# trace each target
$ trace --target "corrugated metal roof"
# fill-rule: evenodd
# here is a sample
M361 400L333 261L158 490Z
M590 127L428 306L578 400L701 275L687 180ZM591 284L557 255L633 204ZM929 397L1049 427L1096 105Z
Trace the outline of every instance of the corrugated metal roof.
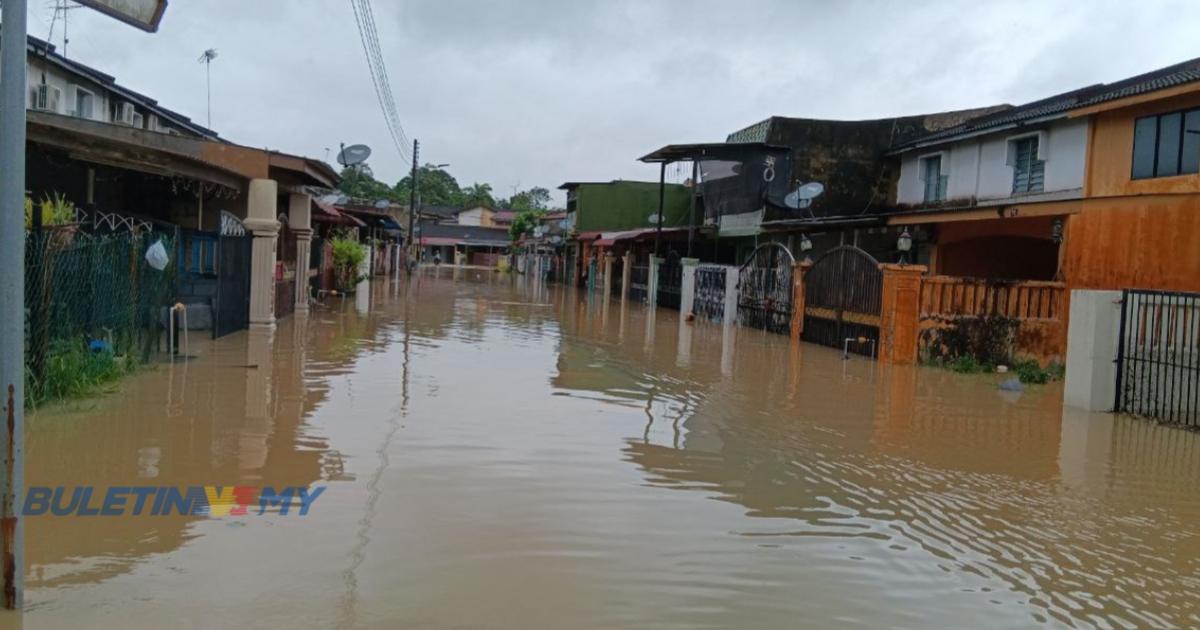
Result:
M896 146L892 150L900 151L1002 127L1016 125L1049 117L1060 117L1075 109L1168 88L1200 80L1200 57L1110 84L1098 84L1063 93L990 115L978 117L951 128L921 136L913 140Z

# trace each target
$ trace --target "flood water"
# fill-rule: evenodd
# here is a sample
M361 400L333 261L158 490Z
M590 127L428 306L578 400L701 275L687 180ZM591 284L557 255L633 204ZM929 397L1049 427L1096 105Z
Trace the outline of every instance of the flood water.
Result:
M442 269L409 282L379 281L356 299L332 299L305 318L285 318L274 333L238 333L217 341L189 340L194 360L139 373L109 397L33 413L26 428L28 486L326 486L308 515L29 517L27 521L27 613L0 622L23 628L664 628L1198 626L1200 618L1200 436L1128 418L1063 412L1058 384L1002 393L995 378L918 368L882 368L868 360L754 330L681 322L677 314L484 272Z

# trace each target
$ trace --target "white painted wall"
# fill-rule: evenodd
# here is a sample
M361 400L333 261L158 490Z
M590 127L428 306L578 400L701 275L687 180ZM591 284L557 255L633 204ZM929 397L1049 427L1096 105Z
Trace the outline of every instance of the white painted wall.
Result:
M943 153L943 174L948 175L947 200L976 198L981 201L1004 200L1012 197L1013 168L1007 164L1008 142L1012 138L1030 133L1025 131L1008 130L994 134L960 141L945 145L910 151L902 156L900 179L898 186L898 203L918 205L924 204L924 184L920 178L920 161L922 157L937 153ZM1044 193L1081 190L1085 168L1088 121L1084 119L1056 121L1045 129L1045 170Z
M482 226L489 227L493 225L492 216L494 213L489 209L481 206L462 211L457 216L457 220L458 224L463 225Z

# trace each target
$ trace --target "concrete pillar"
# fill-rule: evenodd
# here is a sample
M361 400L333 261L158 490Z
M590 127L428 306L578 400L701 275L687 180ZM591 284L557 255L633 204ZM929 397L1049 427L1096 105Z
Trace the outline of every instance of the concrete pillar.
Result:
M602 276L603 282L601 287L604 295L607 296L611 294L611 279L612 265L614 258L613 254L610 252L605 252L603 260L603 267Z
M622 257L622 270L621 299L622 303L626 302L628 298L631 279L631 275L633 259L631 253L627 251Z
M251 269L249 326L253 329L271 329L275 326L274 307L274 275L277 239L280 226L276 216L277 182L269 179L252 179L249 186L247 205L247 217L243 223L253 236Z
M731 326L737 323L739 267L733 266L726 266L725 300L723 316L723 324L727 326Z
M309 308L309 279L308 275L312 234L311 219L311 200L309 195L292 193L289 197L289 208L288 217L290 230L296 235L297 243L296 265L295 310L299 313L307 312Z
M1067 333L1067 347L1064 402L1067 406L1094 411L1108 411L1113 408L1116 392L1116 359L1121 309L1121 291L1073 290L1070 297L1069 326Z
M802 261L793 263L792 318L790 328L790 335L793 340L799 340L803 331L806 302L806 287L805 280L808 272L814 264L811 260L806 259Z
M695 290L695 275L699 260L695 258L682 258L682 267L681 299L680 308L681 317L685 319L693 313Z
M918 356L918 334L921 276L927 269L924 265L881 264L882 277L882 303L880 325L879 362L903 365L916 363Z
M653 255L649 255L648 274L647 303L652 307L657 306L657 300L659 271L659 267L662 263L664 259Z

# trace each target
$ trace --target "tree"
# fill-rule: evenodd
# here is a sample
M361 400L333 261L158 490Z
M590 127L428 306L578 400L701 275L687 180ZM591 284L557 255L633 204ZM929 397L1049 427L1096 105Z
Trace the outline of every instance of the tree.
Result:
M461 207L463 200L463 192L455 178L446 171L436 167L430 163L418 169L420 204L427 205ZM393 194L403 201L409 201L412 187L411 174L402 179L395 185Z
M363 163L358 165L343 168L340 175L339 190L348 196L356 198L363 198L373 200L386 199L393 200L397 199L392 188L374 178L371 168L367 164Z
M504 202L504 207L511 209L515 211L529 210L545 212L549 207L551 199L550 193L546 188L540 187L533 187L528 190L516 193L509 199Z
M532 233L535 227L539 225L546 211L539 209L525 209L517 211L509 230L511 240L515 243L523 236Z
M496 201L492 194L492 185L478 182L462 189L462 203L463 207L472 207L479 206L496 207Z

